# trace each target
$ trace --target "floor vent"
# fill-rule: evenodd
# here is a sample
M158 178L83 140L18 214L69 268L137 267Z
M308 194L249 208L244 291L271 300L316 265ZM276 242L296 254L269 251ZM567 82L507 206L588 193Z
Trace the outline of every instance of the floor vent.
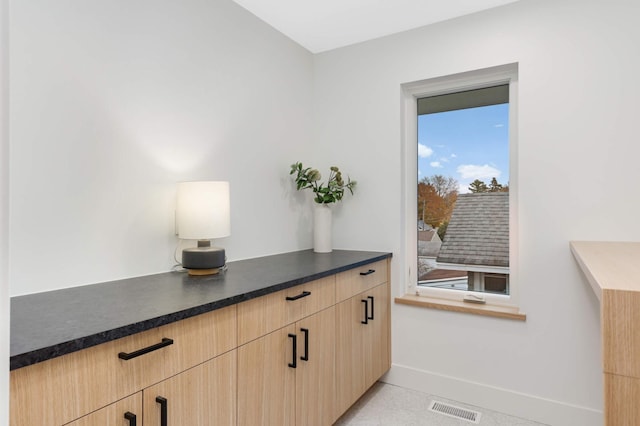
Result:
M455 406L445 403L437 401L432 401L429 407L429 410L435 412L451 417L467 421L475 424L479 424L480 420L481 414L480 412L470 410Z

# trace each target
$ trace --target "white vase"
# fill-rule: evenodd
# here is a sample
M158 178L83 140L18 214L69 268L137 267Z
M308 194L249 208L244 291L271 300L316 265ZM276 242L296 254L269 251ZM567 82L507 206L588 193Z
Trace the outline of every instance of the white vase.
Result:
M315 203L314 213L313 240L314 248L314 252L321 253L328 253L332 251L332 211L328 204L321 204Z

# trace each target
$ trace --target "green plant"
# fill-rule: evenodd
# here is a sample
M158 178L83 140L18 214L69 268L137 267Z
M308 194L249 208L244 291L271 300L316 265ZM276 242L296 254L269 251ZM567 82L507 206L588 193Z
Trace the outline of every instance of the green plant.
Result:
M326 184L319 182L321 178L321 174L317 169L309 168L303 168L302 162L297 162L291 166L290 175L295 175L295 181L298 190L310 188L315 193L314 201L319 204L327 204L336 202L342 199L346 188L353 196L353 190L357 182L351 180L348 176L346 184L338 167L334 166L330 167L330 173L329 178Z

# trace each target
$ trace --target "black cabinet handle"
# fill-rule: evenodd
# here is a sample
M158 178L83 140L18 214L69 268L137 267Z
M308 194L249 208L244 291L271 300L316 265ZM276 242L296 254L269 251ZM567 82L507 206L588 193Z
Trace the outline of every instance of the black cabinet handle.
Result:
M124 415L124 418L129 421L129 426L136 426L137 424L136 415L130 412L126 412Z
M366 272L360 272L361 277L362 276L365 276L375 273L375 270L374 269L370 269Z
M304 328L300 328L301 332L304 333L304 355L299 358L304 361L309 361L308 353L309 349L309 330Z
M171 339L167 338L163 338L161 342L157 344L129 353L121 352L118 355L119 358L125 360L129 360L133 358L137 357L173 344L175 342Z
M362 299L361 302L364 303L365 306L364 311L364 321L361 321L362 324L368 324L369 315L368 312L368 300L364 299Z
M286 298L287 301L292 301L300 299L305 297L311 295L311 292L307 291L303 291L301 294L292 297L288 296Z
M367 318L369 319L372 320L374 319L374 296L368 296L368 299L371 300L371 316Z
M160 404L161 415L160 420L161 418L161 426L167 426L167 399L163 397L159 396L156 397L156 402Z
M287 337L292 338L292 363L288 363L288 366L292 368L297 368L297 336L294 334L289 333Z

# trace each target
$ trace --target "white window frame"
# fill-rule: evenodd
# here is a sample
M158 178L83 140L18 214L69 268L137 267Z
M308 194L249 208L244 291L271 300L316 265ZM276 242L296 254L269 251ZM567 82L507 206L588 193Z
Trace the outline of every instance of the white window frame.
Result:
M402 195L403 199L404 251L403 257L406 273L406 293L422 296L463 301L464 296L473 293L482 295L488 304L512 306L518 306L518 261L517 256L518 238L518 169L517 165L518 149L518 64L514 63L484 69L408 83L401 85L402 93L401 116L402 122L401 137L402 141L403 175ZM418 126L417 107L417 99L427 97L499 85L509 83L509 261L509 295L504 295L437 288L417 287L417 232L416 228L417 196L417 130Z

